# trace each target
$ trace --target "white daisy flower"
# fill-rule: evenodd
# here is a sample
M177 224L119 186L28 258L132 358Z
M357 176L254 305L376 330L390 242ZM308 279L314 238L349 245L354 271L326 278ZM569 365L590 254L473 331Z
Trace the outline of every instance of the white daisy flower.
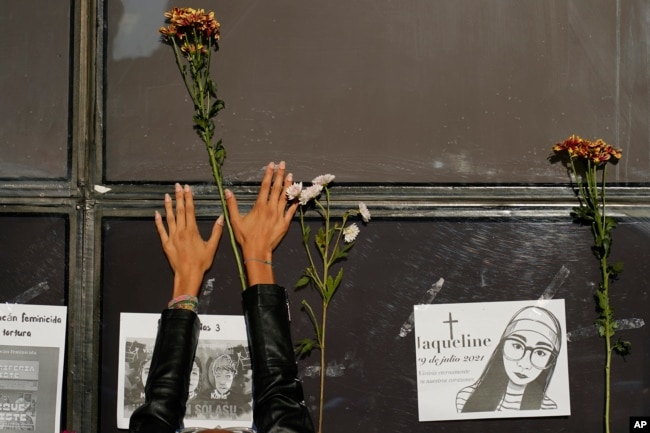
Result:
M371 215L367 207L364 202L359 202L359 212L361 216L363 221L367 223L371 219Z
M301 193L302 189L302 182L295 182L285 190L288 200L293 200L299 197Z
M334 180L335 176L331 174L324 174L326 175L321 175L317 177L312 180L312 184L316 184L324 186L329 184L330 183Z
M303 205L307 204L311 200L319 196L322 190L323 186L319 184L315 184L301 190L299 199L299 204Z
M353 242L356 238L360 232L359 227L355 224L357 223L353 223L343 229L344 241L347 243Z

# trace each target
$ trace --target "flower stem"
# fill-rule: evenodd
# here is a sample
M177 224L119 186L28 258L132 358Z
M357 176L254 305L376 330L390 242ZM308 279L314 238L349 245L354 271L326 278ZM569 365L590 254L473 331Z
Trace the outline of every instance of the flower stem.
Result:
M200 119L202 125L195 121L198 126L197 132L206 147L213 176L217 185L222 208L229 235L231 246L235 259L241 284L244 291L247 287L247 283L240 254L233 231L225 199L223 184L222 159L216 157L217 148L212 145L214 123L210 116L211 102L209 68L211 56L211 42L208 49L205 64L201 62L200 55L196 58L188 57L190 79L187 75L187 68L181 61L182 56L176 40L171 39L176 64L182 77L186 89L192 100L196 115L196 119ZM199 39L195 31L194 38Z
M601 277L601 283L599 288L598 301L600 318L598 322L601 328L601 335L605 338L606 354L604 373L605 384L604 403L604 415L603 419L605 433L610 433L611 385L611 369L612 347L611 338L614 332L613 323L613 313L609 299L609 290L610 272L607 260L610 252L611 239L606 219L605 198L605 173L606 167L603 167L603 176L600 191L598 190L597 173L597 166L588 160L586 173L587 187L583 192L585 202L588 206L592 216L592 231L595 243L595 252L599 261Z
M327 309L328 304L325 298L323 298L323 307L321 328L320 349L320 362L321 366L320 375L320 384L319 407L319 416L317 432L322 433L323 420L324 416L323 410L324 406L324 390L326 374L326 366L325 345L326 331Z
M610 433L611 383L612 353L616 352L622 355L628 354L631 346L630 342L619 340L612 344L612 338L616 330L616 325L609 295L610 283L622 270L622 263L608 264L612 246L612 231L616 226L615 220L606 214L606 171L608 163L617 163L622 155L622 149L616 149L599 139L593 141L585 140L576 135L571 135L568 139L554 146L553 151L563 160L568 157L571 173L576 182L577 195L580 202L578 207L574 207L572 214L575 222L590 226L594 243L591 248L592 253L598 259L601 280L595 294L597 304L598 318L596 319L599 335L605 339L606 353L604 372L605 385L604 400L603 429L606 433ZM598 172L602 168L602 179L599 187Z
M324 283L325 282L321 281L316 271L316 269L311 251L309 247L309 240L306 236L303 239L303 244L308 258L309 264L312 270L315 270L310 274L320 291ZM300 221L302 233L306 233L306 227L304 219L304 211L302 206L300 206Z
M606 353L605 376L605 405L604 414L605 432L610 433L610 416L611 396L610 397L611 390L611 358L612 352L610 332L611 328L608 320L605 325L606 327L606 332L607 334L605 338L606 344Z
M220 199L224 215L224 219L226 223L228 230L231 247L234 255L242 288L242 290L246 290L247 284L242 262L232 227L228 210L225 199L223 184L223 176L221 171L221 167L217 160L214 149L206 141L206 147L208 151L210 163L215 181L217 185Z
M326 207L322 210L324 211L325 235L322 257L323 261L322 284L321 292L322 300L321 340L320 345L320 387L319 410L319 418L317 432L322 433L322 427L324 415L323 411L324 407L324 390L326 374L326 334L327 312L330 296L327 288L330 263L329 257L330 239L330 198L329 189L325 186L326 200ZM322 204L318 201L318 205L322 208Z
M605 389L604 416L605 432L610 433L610 419L611 397L611 367L612 349L611 338L614 332L612 325L613 321L613 314L609 304L609 281L610 277L607 262L607 258L603 257L600 262L602 274L602 282L601 295L607 306L601 313L604 329L604 335L606 346L605 377Z

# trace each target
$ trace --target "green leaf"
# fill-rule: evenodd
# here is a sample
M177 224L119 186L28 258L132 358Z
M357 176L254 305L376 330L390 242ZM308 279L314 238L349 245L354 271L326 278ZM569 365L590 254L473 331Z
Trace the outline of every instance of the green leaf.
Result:
M193 115L193 120L197 128L199 128L202 130L206 130L208 122L204 119L201 117L197 115L195 115L194 117Z
M343 276L343 268L340 268L336 278L334 278L329 274L326 281L326 289L324 294L325 300L329 303L340 284Z
M325 249L327 236L323 227L320 227L314 239L317 247L321 255L321 257L324 257L326 252Z
M209 115L210 118L215 117L218 113L220 111L225 108L225 104L223 100L216 99L218 100L214 101L210 108Z
M605 257L606 257L606 252L605 247L604 249L602 245L593 245L591 248L592 252L597 259L599 260Z
M344 271L343 267L341 267L334 281L333 287L334 291L336 291L340 285L340 284L342 280Z
M331 262L334 263L340 260L347 258L347 254L344 250L340 249L337 248L334 252L331 259ZM347 245L345 246L349 245L351 244L345 244Z
M209 79L208 79L206 84L206 88L210 95L214 97L218 96L217 95L217 89L216 84L213 80Z
M598 328L599 335L602 337L610 337L614 334L614 330L611 325L608 331L608 327L606 325L606 319L600 319L596 321Z
M354 245L354 241L349 243L345 243L343 247L340 249L336 249L333 255L332 262L333 263L339 260L341 260L347 258L348 252Z
M623 272L623 268L624 264L623 262L617 262L609 266L609 271L612 275L614 277Z
M214 122L210 119L208 122L207 129L208 133L211 138L214 134L215 126Z
M618 354L623 356L630 355L631 353L631 348L632 346L631 342L622 340L619 339L613 346L613 348L614 352Z
M582 206L578 207L574 207L572 213L571 211L571 215L574 219L574 222L582 224L587 225L594 221L594 219L590 210Z
M214 152L215 158L219 166L223 166L226 156L226 150L223 146L222 141L220 138L212 147Z
M296 355L299 359L303 359L311 354L312 351L316 349L320 349L319 344L313 339L305 338L298 341L294 347L294 351Z
M338 224L335 224L333 228L330 228L330 229L328 233L328 242L330 242L330 244L332 240L337 231L340 230Z
M307 225L308 226L304 226L303 230L302 239L304 244L307 244L308 242L311 231L311 227Z
M605 225L604 227L607 232L611 231L612 229L616 228L617 224L616 220L614 218L610 217L606 217L605 220Z
M219 151L223 151L225 154L225 149L223 146L223 144L222 139L220 139L213 145L213 149L218 152Z
M309 276L305 275L304 275L300 277L300 279L296 282L295 287L297 289L302 288L308 285L311 280Z

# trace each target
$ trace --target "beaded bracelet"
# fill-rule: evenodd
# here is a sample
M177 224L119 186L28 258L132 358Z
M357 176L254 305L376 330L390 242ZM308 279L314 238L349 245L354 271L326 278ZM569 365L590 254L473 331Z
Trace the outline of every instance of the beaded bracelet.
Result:
M273 267L273 265L271 261L264 260L262 259L253 258L249 258L244 260L244 264L245 264L250 261L253 261L262 263L270 266Z
M193 311L196 313L198 309L198 298L194 296L190 295L181 295L172 299L168 304L168 309L185 309Z

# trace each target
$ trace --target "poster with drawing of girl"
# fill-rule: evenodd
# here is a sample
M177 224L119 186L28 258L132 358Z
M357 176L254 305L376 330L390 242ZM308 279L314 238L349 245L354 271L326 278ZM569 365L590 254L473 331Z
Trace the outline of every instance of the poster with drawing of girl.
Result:
M185 416L183 422L186 427L229 427L250 426L252 422L252 405L251 366L244 316L206 315L200 314L201 330L195 354L189 382ZM129 418L135 409L145 402L145 389L156 339L159 314L137 313L120 313L120 333L117 396L117 424L120 429L128 428Z
M484 303L415 306L416 334L416 354L418 361L418 396L421 421L459 419L547 416L570 415L568 373L566 349L564 306L563 300ZM434 396L437 404L431 404L429 398Z

